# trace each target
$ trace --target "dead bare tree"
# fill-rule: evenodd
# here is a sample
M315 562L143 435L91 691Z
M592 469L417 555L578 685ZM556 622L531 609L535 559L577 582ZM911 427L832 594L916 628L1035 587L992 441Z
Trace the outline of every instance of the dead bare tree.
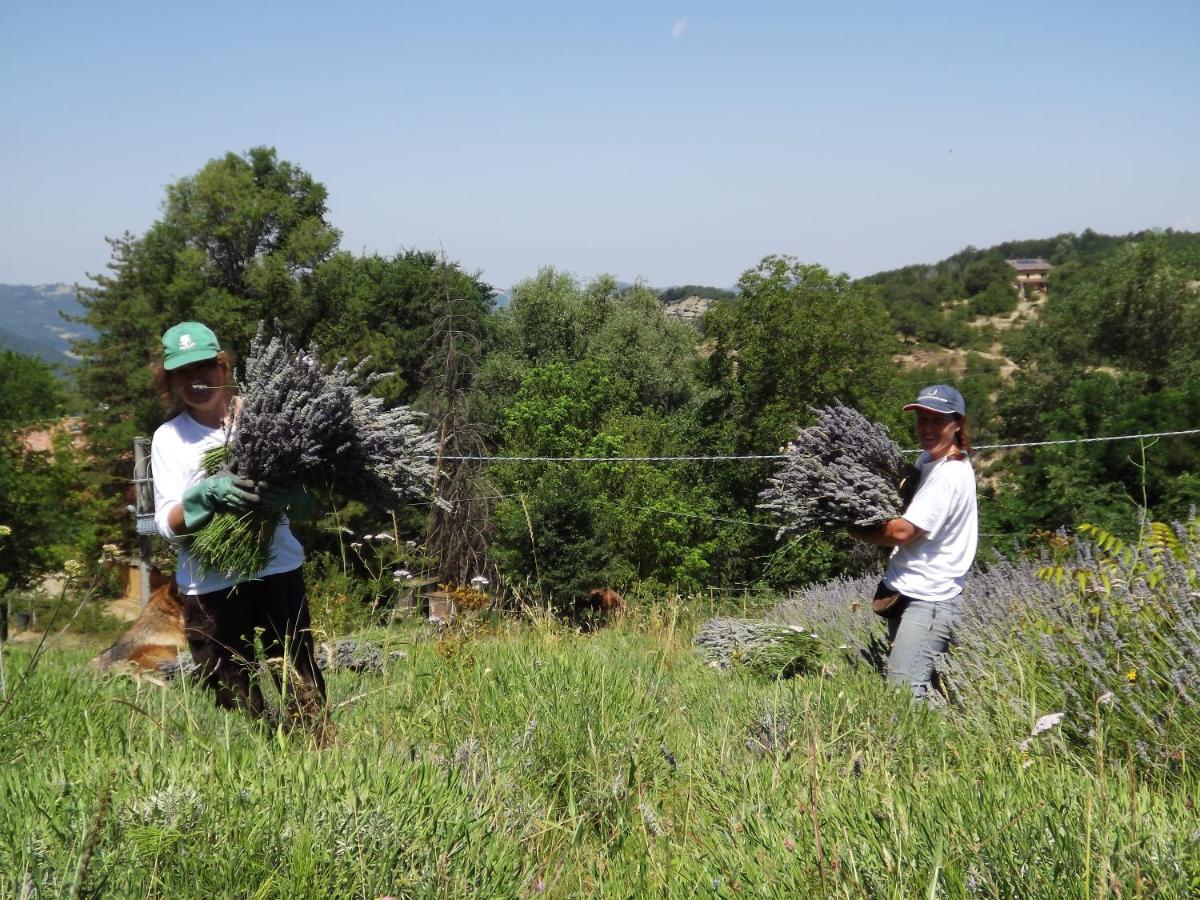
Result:
M487 482L482 464L477 458L485 455L487 444L482 427L470 421L470 394L482 355L478 317L465 301L452 297L449 268L443 253L442 262L443 286L441 304L427 347L422 404L438 437L438 444L434 490L441 503L431 503L425 545L437 556L439 581L465 585L475 575L495 576L488 552L491 534L490 507L495 491Z

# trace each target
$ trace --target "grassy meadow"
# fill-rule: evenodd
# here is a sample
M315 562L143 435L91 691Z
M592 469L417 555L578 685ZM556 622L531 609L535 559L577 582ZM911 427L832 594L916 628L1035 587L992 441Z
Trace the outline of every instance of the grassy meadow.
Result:
M0 895L152 897L610 896L1015 897L1190 896L1200 889L1200 820L1195 773L1186 765L1166 773L1145 770L1096 733L1092 749L1071 743L1068 730L1051 727L1027 741L1038 712L1020 704L955 703L941 710L914 704L830 642L819 673L777 682L710 668L693 650L690 639L711 609L674 599L638 606L622 623L588 636L544 616L473 621L439 635L413 623L359 634L384 646L382 673L335 672L328 678L336 732L328 745L220 710L190 683L95 675L85 666L94 649L49 650L26 677L33 648L9 644L2 651L4 690L0 716ZM1026 653L1028 645L1018 636L995 653Z

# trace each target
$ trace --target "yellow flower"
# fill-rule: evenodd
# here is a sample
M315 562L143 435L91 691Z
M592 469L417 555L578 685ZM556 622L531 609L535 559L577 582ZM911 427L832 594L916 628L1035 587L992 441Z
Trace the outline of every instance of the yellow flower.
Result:
M11 527L4 525L0 524L0 537L5 537L11 535L12 531Z
M1137 680L1137 671L1134 669L1130 669L1126 674L1127 679L1129 682L1133 682Z

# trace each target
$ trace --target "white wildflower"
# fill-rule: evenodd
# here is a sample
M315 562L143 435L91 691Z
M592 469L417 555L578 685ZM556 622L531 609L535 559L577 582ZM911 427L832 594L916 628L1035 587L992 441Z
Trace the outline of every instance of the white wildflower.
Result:
M480 589L489 585L489 579L481 575L477 575L470 579L470 584L477 589Z
M395 580L406 580L411 578L412 574L409 570L402 568L393 571L393 576Z
M1035 723L1030 733L1029 737L1018 743L1018 749L1023 753L1028 752L1032 744L1032 739L1060 724L1064 717L1064 712L1058 712L1045 715L1039 718Z
M1030 736L1034 737L1060 724L1064 717L1064 712L1058 712L1045 715L1039 718L1032 729Z

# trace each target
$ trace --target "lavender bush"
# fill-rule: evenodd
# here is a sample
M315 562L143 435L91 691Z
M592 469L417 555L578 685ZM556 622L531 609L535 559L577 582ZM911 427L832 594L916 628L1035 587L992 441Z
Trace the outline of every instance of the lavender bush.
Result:
M795 440L787 446L787 455L761 494L760 507L772 511L781 523L781 531L814 527L839 528L849 525L866 527L879 524L899 514L902 507L900 485L911 470L884 426L872 422L855 410L836 401L832 405L810 409L817 419L816 423L799 431Z
M413 498L427 498L434 475L435 435L421 431L418 414L403 405L386 411L381 400L365 393L375 379L363 377L363 364L350 368L343 359L326 371L319 365L316 348L298 349L286 335L270 336L261 325L245 365L236 427L223 448L205 458L205 467L211 472L226 470L255 481L290 487L329 487L373 505ZM283 510L261 507L246 515L218 514L191 541L191 550L205 568L249 576L268 563L271 538Z
M1184 767L1200 728L1200 528L1199 519L1189 525L1150 525L1138 545L1127 545L1109 535L1088 532L1091 541L1059 535L1056 550L1004 559L976 571L968 578L966 609L953 650L938 663L962 720L1012 728L1019 738L1045 713L1062 712L1061 733L1082 758L1093 760L1098 738L1111 756L1133 759L1142 771L1169 772ZM773 610L773 619L803 625L846 649L848 659L883 663L883 622L869 611L874 579L841 580L806 590Z

